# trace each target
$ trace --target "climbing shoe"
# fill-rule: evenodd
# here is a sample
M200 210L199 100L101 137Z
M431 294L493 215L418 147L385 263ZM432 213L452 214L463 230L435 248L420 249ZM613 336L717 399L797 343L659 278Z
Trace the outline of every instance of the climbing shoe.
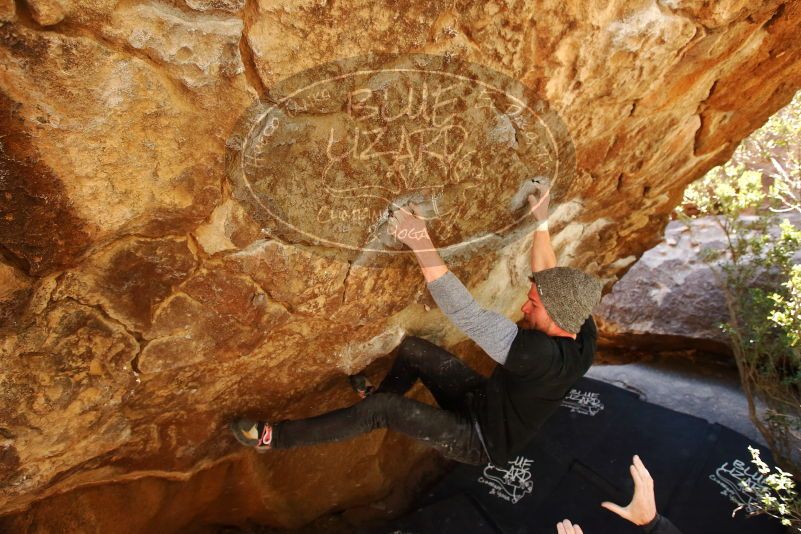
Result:
M272 426L267 422L244 419L239 419L230 422L229 426L236 439L244 445L255 448L257 452L263 453L272 448L271 444L272 438Z
M349 380L352 387L362 399L366 398L368 396L373 393L375 389L374 387L367 378L367 377L362 374L358 374L349 376Z

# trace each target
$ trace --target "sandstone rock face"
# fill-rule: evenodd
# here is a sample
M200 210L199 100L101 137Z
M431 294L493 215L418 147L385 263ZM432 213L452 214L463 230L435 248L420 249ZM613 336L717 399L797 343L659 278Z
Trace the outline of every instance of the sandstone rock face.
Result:
M700 259L699 254L705 248L722 249L727 246L725 234L714 217L708 216L692 220L689 227L679 221L670 221L665 230L665 241L645 252L639 259L604 297L596 310L596 317L601 335L599 344L607 352L616 351L640 353L652 353L666 351L697 351L725 357L731 356L730 339L717 325L729 320L725 299L720 283L709 266ZM787 219L797 227L800 221L797 213L791 211L778 216L780 220ZM760 283L765 282L764 272L755 279ZM774 227L770 234L778 236L781 229ZM795 256L795 262L801 262L801 252ZM750 214L742 217L754 219Z
M665 232L665 241L645 252L626 274L603 299L597 310L598 324L603 333L604 346L651 351L690 349L694 348L722 354L730 353L727 337L716 325L728 319L723 292L709 267L698 258L699 251L706 247L719 249L725 246L725 238L711 217L693 221L690 229L679 221L670 221Z
M789 100L801 84L800 5L794 2L700 1L466 3L450 7L423 1L392 5L366 1L324 3L221 0L118 2L107 0L0 0L0 427L0 531L169 531L212 524L299 527L333 510L355 509L353 520L373 510L396 511L413 472L438 461L422 445L383 430L347 442L258 456L237 446L224 426L237 413L280 419L309 416L356 402L345 375L375 365L386 370L394 349L405 335L421 335L489 368L435 307L409 254L392 257L381 268L320 253L314 245L283 238L236 193L226 160L232 135L260 98L268 103L282 80L323 63L369 53L423 53L486 66L519 83L558 113L572 137L575 161L572 179L553 184L559 194L550 225L559 263L586 269L613 284L660 236L686 185L729 157L738 142ZM527 291L529 236L453 260L452 268L483 305L517 320ZM481 124L505 151L519 141L506 113L494 112ZM304 185L290 171L271 193L278 195ZM500 179L497 188L514 188Z

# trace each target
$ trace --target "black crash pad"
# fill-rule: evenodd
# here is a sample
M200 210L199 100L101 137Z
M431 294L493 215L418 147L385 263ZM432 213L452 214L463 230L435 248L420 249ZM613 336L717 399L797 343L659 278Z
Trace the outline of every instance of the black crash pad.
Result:
M390 531L397 533L420 533L435 532L439 534L500 534L500 532L484 514L480 507L466 494L462 493L422 507L393 523ZM363 530L364 533L377 532L386 532L385 528L381 527L374 530Z
M765 516L746 518L742 511L732 518L735 506L728 498L740 477L750 476L753 482L758 476L750 461L749 445L761 450L763 460L772 465L770 452L731 430L698 418L642 401L636 394L600 381L583 377L566 398L558 412L544 425L538 437L510 464L503 466L458 466L419 500L415 509L404 517L374 532L394 532L437 533L447 532L556 533L555 524L566 517L580 524L586 534L637 533L640 529L599 506L604 499L626 505L634 490L628 467L634 454L639 454L654 478L657 508L686 534L717 532L731 534L779 534L785 531L777 520Z

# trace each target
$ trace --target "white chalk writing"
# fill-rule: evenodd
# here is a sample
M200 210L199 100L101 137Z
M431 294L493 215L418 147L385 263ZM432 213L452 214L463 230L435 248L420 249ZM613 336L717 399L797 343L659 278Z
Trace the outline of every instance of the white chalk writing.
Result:
M483 476L478 477L478 482L489 486L490 490L489 494L514 504L518 502L526 495L531 493L533 489L532 473L529 469L533 461L519 455L516 459L507 464L507 470L491 464L483 469Z
M595 392L585 392L575 389L571 389L567 396L563 400L561 406L570 409L571 413L578 413L583 415L594 416L604 409L604 405L600 402L599 394Z
M725 496L738 505L742 505L746 513L756 512L761 506L754 494L747 492L743 486L745 484L754 489L764 487L765 476L759 473L756 467L747 465L744 461L737 459L730 462L726 462L716 469L714 473L708 476L721 487L721 495Z

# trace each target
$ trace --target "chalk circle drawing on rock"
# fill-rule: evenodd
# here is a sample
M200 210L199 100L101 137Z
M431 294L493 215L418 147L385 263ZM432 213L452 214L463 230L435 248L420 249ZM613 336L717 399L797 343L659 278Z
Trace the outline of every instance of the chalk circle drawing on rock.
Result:
M372 261L409 252L386 231L390 214L410 202L416 202L442 255L456 260L480 248L502 246L531 230L534 220L528 213L524 192L536 182L550 185L552 204L569 186L575 174L575 149L566 127L556 112L523 83L485 66L427 54L373 54L334 61L298 73L267 89L266 96L253 104L239 121L226 143L226 172L235 198L271 236L327 256L371 265Z
M482 475L478 478L478 482L489 487L489 494L516 505L525 495L532 493L533 489L532 474L530 468L533 461L522 456L518 456L504 468L491 464L487 465L484 469Z

